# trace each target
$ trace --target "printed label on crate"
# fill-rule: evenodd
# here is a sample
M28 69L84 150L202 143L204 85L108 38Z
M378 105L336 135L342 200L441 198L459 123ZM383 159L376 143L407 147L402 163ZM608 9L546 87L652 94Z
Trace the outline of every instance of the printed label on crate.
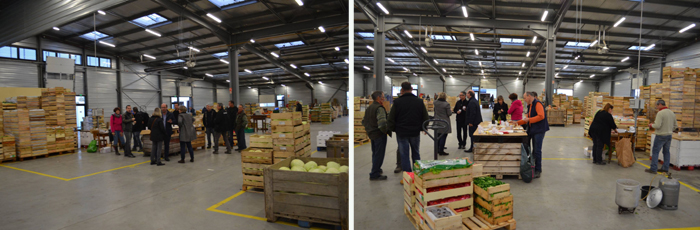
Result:
M279 121L279 125L285 125L286 124L285 121Z
M280 150L287 150L287 147L282 146L278 148L282 149Z
M279 137L286 137L286 135L284 134L279 134Z

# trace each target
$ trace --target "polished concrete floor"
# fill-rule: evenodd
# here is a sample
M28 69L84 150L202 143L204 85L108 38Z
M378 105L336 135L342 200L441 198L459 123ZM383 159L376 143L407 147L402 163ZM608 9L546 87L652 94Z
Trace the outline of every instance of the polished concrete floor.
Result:
M127 158L112 154L87 153L83 151L78 153L0 165L0 229L153 229L297 229L296 224L265 222L264 201L263 194L247 192L241 193L242 181L240 153L211 155L211 149L195 151L195 163L189 163L189 155L185 164L178 164L179 157L173 156L165 166L151 166L148 159L138 153L136 158ZM336 120L332 125L311 124L312 146L316 147L316 134L320 131L348 131L348 116ZM315 152L313 157L325 157L325 152Z
M514 197L514 218L517 222L517 229L525 230L534 229L642 229L696 227L700 227L700 178L700 171L678 171L672 170L673 176L695 189L681 185L679 210L673 211L650 209L640 203L635 214L618 214L615 199L616 180L622 178L632 179L648 185L654 176L643 171L650 162L647 154L637 153L639 162L628 168L623 168L615 163L604 166L593 165L592 161L584 158L584 148L593 144L590 140L583 138L583 125L572 125L568 127L551 127L544 140L543 155L543 172L541 177L528 184L518 179L504 179L504 182L509 183ZM382 169L389 178L385 181L369 181L369 174L371 167L371 145L367 144L355 147L354 164L354 217L355 229L414 229L403 213L403 187L399 183L402 174L394 174L396 152L397 146L395 139L389 139L386 150L387 154ZM438 158L443 159L467 157L472 158L472 154L457 149L456 134L450 134L446 145L449 156ZM427 136L421 135L420 159L433 159L433 141ZM490 110L482 110L483 117L490 117ZM660 175L653 182L653 186L657 186Z

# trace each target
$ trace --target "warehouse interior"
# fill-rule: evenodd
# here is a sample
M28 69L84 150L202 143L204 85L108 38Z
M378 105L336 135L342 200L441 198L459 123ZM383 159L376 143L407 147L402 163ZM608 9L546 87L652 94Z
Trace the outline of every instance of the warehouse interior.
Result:
M648 147L635 150L636 162L629 168L619 166L615 158L605 166L594 165L586 152L593 144L586 134L590 120L603 102L622 101L617 119L632 126L637 122L647 124L655 120L643 120L652 113L656 99L665 99L675 111L683 135L695 135L690 140L697 140L697 127L681 123L681 116L697 117L692 108L680 103L674 104L674 95L689 99L698 105L696 97L683 89L665 86L674 82L671 72L694 77L700 65L697 22L700 6L694 1L620 1L530 0L520 1L384 0L380 1L354 0L354 95L369 103L368 96L376 90L383 91L389 100L396 99L402 82L410 82L416 95L423 98L429 110L437 93L444 92L453 99L462 91L474 90L478 96L503 96L505 104L511 105L508 95L515 93L522 102L524 92L535 91L546 104L566 105L581 117L579 121L555 126L551 123L542 145L542 176L527 184L517 177L504 175L502 181L510 185L512 211L508 214L513 222L504 229L520 229L649 229L698 227L700 175L690 166L668 171L681 183L678 210L651 209L641 200L633 215L616 213L616 179L633 179L646 186L651 182L657 187L661 177L643 171L651 165L649 149L650 141L642 141L642 133L648 132L642 124L636 129L640 131L636 141ZM355 155L355 212L356 228L401 229L420 228L419 203L407 195L406 174L392 172L396 166L397 143L396 136L388 138L382 170L389 180L373 181L368 178L373 164L371 154ZM449 156L438 156L435 152L433 139L428 135L420 134L420 160L468 158L473 161L479 156L457 148L455 113L450 116L452 131L448 134L444 152ZM628 98L645 99L646 110L636 119L628 114ZM492 111L487 104L480 111L484 121L492 122ZM355 152L372 152L371 144L355 145ZM419 196L417 185L412 192L417 200L428 202L426 196ZM699 150L692 147L688 153L691 158L696 157ZM364 107L356 108L355 118L364 114ZM695 82L682 82L695 92ZM470 225L465 220L463 229L481 229ZM495 229L495 225L484 222L484 229ZM415 209L406 209L415 203ZM672 150L671 163L675 164Z
M127 105L150 114L163 103L170 109L177 103L198 111L220 102L227 108L229 99L245 107L247 117L280 111L294 111L297 102L304 106L305 124L309 146L303 149L313 157L326 158L326 133L348 134L347 108L350 104L348 26L348 1L278 0L191 0L19 1L11 0L0 3L0 17L3 22L0 40L0 96L8 105L16 103L17 97L35 98L46 94L43 89L75 95L76 127L69 129L76 132L76 150L25 158L5 158L0 165L2 202L2 229L93 229L97 226L120 229L212 229L239 226L256 229L298 229L297 222L289 218L267 223L263 190L245 192L241 153L213 155L213 149L195 147L195 163L178 164L179 155L172 155L164 167L152 167L142 152L133 152L136 158L127 158L110 153L88 153L86 148L92 139L91 131L104 129L90 116L110 116L116 106L124 112ZM249 143L254 135L270 134L271 119L256 120L245 135ZM321 122L313 117L314 111L325 116L328 108L328 120ZM313 227L333 228L328 224ZM169 151L180 153L180 147Z

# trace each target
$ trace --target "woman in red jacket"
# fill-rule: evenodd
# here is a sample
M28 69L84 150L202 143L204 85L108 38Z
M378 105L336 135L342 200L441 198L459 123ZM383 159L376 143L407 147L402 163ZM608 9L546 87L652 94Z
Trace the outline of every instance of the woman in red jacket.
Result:
M122 117L120 108L116 107L113 109L114 113L110 118L110 121L109 126L110 124L111 131L114 137L114 142L113 147L115 151L116 155L120 155L120 154L118 150L119 144L120 142L123 146L125 141L123 136L122 135L123 130L122 127ZM129 146L125 146L126 149Z
M521 101L517 99L517 93L513 93L509 95L509 98L512 102L511 106L508 110L508 114L512 115L511 116L511 120L513 121L517 121L522 120L523 110L523 106Z

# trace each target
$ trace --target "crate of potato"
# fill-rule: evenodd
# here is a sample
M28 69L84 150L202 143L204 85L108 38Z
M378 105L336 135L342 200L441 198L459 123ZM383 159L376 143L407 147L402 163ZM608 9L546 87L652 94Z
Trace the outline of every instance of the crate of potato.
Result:
M348 216L349 211L348 198L348 158L319 158L291 157L264 169L265 195L265 211L267 220L273 222L280 218L286 218L301 221L341 226L344 230L348 229Z
M486 175L485 176L475 177L473 182L475 186L474 189L474 194L477 201L475 214L487 222L495 225L513 219L513 200L510 191L510 185L502 182L490 176Z

